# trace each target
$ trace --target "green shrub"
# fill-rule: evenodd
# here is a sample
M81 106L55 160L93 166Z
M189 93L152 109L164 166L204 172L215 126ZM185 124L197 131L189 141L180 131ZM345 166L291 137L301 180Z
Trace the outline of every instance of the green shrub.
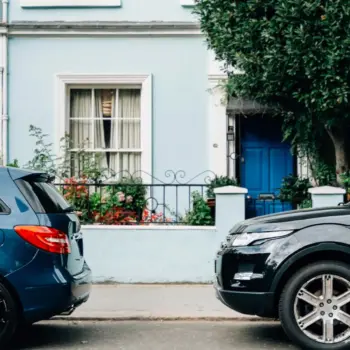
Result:
M226 176L215 176L215 178L211 180L206 193L208 198L212 199L216 197L215 196L214 190L217 188L228 186L237 186L237 181L233 178Z
M186 224L194 226L209 226L214 225L214 221L211 215L211 211L205 200L203 198L198 191L196 191L192 193L192 198L193 208L187 214L184 221Z

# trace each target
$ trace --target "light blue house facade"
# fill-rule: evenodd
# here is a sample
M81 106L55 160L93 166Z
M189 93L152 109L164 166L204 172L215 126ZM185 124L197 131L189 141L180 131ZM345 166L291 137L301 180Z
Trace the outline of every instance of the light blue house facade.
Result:
M2 0L1 53L1 89L0 104L2 108L0 130L0 148L4 164L18 158L21 165L33 156L34 141L28 131L31 124L43 129L59 154L60 139L68 132L76 145L89 138L88 151L101 153L103 165L117 171L142 172L145 182L153 181L149 176L165 179L166 170L185 171L184 182L204 172L194 182L203 182L208 170L216 174L237 177L253 196L276 190L282 177L292 172L304 176L307 170L303 161L292 158L288 146L280 143L281 137L279 128L262 118L264 111L253 103L232 100L228 103L224 92L218 85L225 76L211 51L207 50L205 39L192 12L195 0Z

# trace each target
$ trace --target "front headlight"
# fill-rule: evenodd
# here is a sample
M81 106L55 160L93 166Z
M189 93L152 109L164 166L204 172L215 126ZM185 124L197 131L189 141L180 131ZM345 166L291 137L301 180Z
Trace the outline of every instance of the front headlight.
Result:
M280 238L288 235L292 233L294 231L289 230L287 231L276 231L270 232L250 233L246 233L240 234L235 236L231 243L231 246L235 247L240 246L247 246L257 241L262 241L271 239Z

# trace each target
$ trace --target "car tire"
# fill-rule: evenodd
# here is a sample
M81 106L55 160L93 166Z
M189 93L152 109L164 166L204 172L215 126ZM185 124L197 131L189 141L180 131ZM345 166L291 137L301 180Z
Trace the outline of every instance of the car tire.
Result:
M14 299L11 294L5 286L0 282L0 317L6 321L0 323L0 350L10 341L14 334L16 330L18 323L18 308L16 303Z
M350 333L350 325L349 328L349 335L343 335L343 327L348 327L343 323L339 322L338 318L343 318L342 312L350 313L350 309L348 304L344 305L336 298L343 294L345 302L345 296L342 289L350 287L350 265L334 261L322 261L311 264L299 270L289 279L282 292L279 302L279 318L285 332L292 341L303 349L328 350L338 350L349 349ZM337 338L336 330L339 330L340 337ZM330 284L332 287L332 293L330 293ZM333 295L333 300L328 296ZM333 314L334 307L337 310ZM318 291L319 287L323 289ZM346 339L341 338L346 336Z

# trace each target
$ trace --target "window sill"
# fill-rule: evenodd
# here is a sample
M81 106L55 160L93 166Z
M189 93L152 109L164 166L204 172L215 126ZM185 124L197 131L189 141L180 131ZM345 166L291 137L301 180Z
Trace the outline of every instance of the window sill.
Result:
M121 0L20 0L21 7L33 8L38 7L46 8L53 7L121 7Z

